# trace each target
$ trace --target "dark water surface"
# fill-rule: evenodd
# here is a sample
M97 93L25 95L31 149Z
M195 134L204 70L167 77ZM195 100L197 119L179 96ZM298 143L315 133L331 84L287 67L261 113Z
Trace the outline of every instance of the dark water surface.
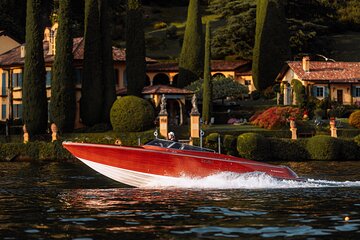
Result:
M313 180L306 183L283 182L260 174L238 176L220 175L211 179L201 180L183 179L178 187L141 189L129 188L100 176L80 163L0 163L0 239L177 239L334 239L360 239L360 161L358 162L338 162L282 163L290 166L300 175Z

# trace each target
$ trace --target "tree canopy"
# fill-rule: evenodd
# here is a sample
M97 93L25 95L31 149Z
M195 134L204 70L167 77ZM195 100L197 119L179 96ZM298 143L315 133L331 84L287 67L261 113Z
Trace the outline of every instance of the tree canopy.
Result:
M190 0L189 2L187 19L182 47L179 62L179 70L178 87L182 87L186 86L190 83L202 77L203 71L204 61L204 52L202 28L201 15L200 11L199 0Z
M141 0L128 0L126 24L126 50L127 91L128 95L141 96L142 90L145 85L146 73L146 63L145 56L146 52L145 47L145 40L143 22L142 9Z
M258 0L256 16L256 27L255 44L253 54L253 59L252 72L254 84L257 90L264 90L268 87L274 84L274 80L281 69L285 61L289 60L290 56L290 51L288 27L286 21L282 4L280 0Z
M243 94L247 94L249 91L247 87L237 82L232 78L231 77L217 76L212 79L212 99L225 99L226 97L235 98L240 98ZM192 91L196 94L197 99L202 99L203 97L203 85L204 81L205 80L201 79L192 83L186 87L185 88Z
M71 15L70 0L64 0L60 2L58 19L59 27L57 32L55 58L53 68L52 80L51 84L52 90L50 105L51 120L56 124L60 132L69 132L73 130L74 125L76 108L75 91L73 76L73 56L72 52L73 46L73 41L71 31Z
M224 26L219 27L214 31L212 41L212 56L215 58L222 58L226 56L233 55L239 58L248 59L252 59L252 51L254 44L255 27L256 7L256 0L210 0L209 9L212 13L216 14L225 19L226 23Z
M41 0L27 0L26 29L26 48L24 72L23 92L23 117L27 130L31 136L33 135L45 133L47 126L48 116L47 112L48 110L45 81L45 67L43 51L43 33L40 18L41 20Z

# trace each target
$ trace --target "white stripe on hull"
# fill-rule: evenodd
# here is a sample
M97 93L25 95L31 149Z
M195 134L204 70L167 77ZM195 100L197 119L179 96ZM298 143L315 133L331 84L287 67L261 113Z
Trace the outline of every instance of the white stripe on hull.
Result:
M159 183L167 181L177 179L174 177L170 177L151 174L133 171L115 167L110 166L103 164L98 163L87 160L86 159L78 158L80 160L91 168L105 176L110 178L114 180L131 186L138 187L143 187L147 185L151 182L159 182Z

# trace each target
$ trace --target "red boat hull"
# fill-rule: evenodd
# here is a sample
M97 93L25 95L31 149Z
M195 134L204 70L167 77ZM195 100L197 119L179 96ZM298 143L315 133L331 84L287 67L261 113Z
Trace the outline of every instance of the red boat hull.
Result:
M116 180L116 176L112 177L114 175L123 173L115 173L107 174L106 171L122 170L123 172L135 174L145 174L148 176L157 176L177 178L184 176L194 178L200 178L219 173L224 172L246 173L251 172L263 172L274 177L284 179L298 179L298 176L290 169L284 166L272 165L226 155L209 152L201 152L167 148L163 148L156 146L129 147L113 145L63 142L63 146L76 157L95 169L101 173L101 170L97 170L95 166L105 167L109 170L104 170L104 174ZM129 174L129 181L124 183L134 186L140 185L132 182Z

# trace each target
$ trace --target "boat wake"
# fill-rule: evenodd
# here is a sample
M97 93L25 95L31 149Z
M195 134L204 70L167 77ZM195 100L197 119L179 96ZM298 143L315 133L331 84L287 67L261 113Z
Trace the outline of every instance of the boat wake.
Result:
M346 181L342 182L310 179L305 179L300 181L294 180L286 180L274 178L264 173L256 172L241 174L228 172L221 173L202 178L191 178L184 176L180 178L174 178L167 181L153 181L148 183L144 188L189 188L212 189L262 189L267 188L271 189L292 188L310 188L333 187L360 187L360 181Z

